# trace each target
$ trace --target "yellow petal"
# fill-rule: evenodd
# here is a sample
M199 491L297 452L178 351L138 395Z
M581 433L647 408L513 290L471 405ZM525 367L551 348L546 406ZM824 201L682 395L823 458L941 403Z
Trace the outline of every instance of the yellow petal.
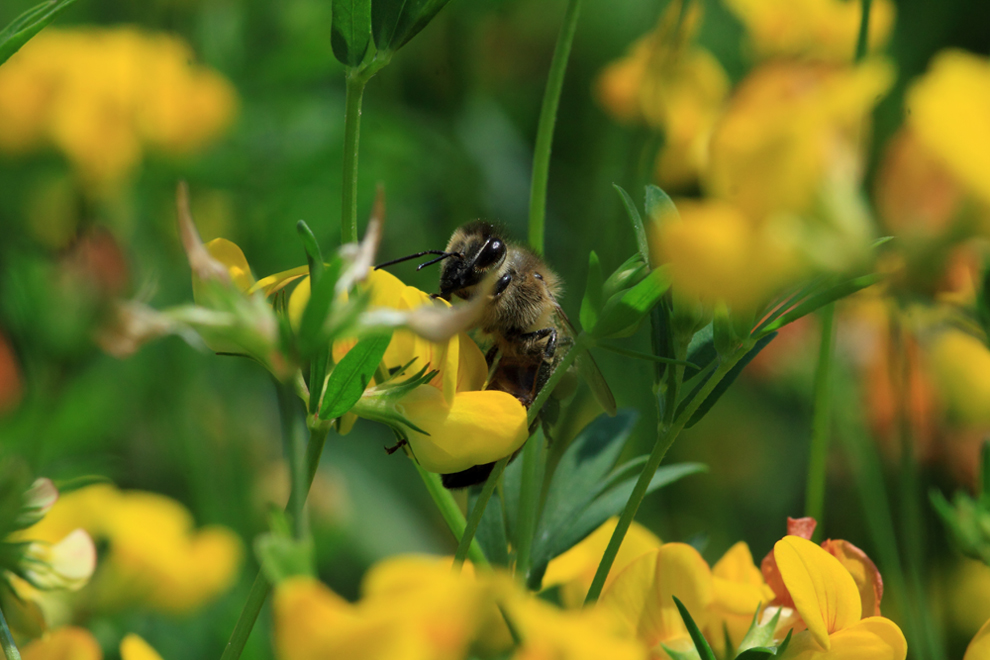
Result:
M811 541L795 536L786 536L774 545L774 554L782 579L794 601L795 606L815 640L823 649L830 649L829 635L849 627L860 620L862 611L860 595L852 576L836 558Z
M162 660L161 655L142 638L136 634L130 633L121 640L120 647L121 660Z
M773 599L774 593L766 584L759 569L755 566L749 549L746 543L740 542L731 547L712 568L714 592L713 612L717 615L713 625L720 631L723 625L728 628L732 640L738 642L747 631L753 616L761 604L765 605ZM714 640L719 641L719 635L713 635Z
M830 636L831 649L824 651L815 641L812 634L808 631L795 635L784 656L788 660L905 660L907 652L906 640L898 626L888 619L881 617L868 617Z
M240 290L246 292L254 285L255 281L243 251L235 243L223 238L218 238L206 243L205 247L212 257L226 267L235 286Z
M965 654L963 660L990 660L990 620L988 620L980 629L968 646Z
M86 629L70 626L65 626L57 629L41 638L30 643L21 650L21 657L25 660L102 660L103 656L101 648L91 633Z
M308 266L301 266L265 277L258 281L249 289L248 293L253 293L260 290L267 296L275 293L289 284L294 281L309 274L309 270Z
M427 436L414 432L409 432L409 442L420 465L430 472L451 473L494 461L511 454L523 444L528 436L527 411L515 397L500 391L474 391L457 393L449 407L440 391L433 387L418 387L400 401L399 411L415 425L431 435Z
M543 581L544 588L561 585L561 597L564 605L570 608L581 608L595 573L618 521L618 517L612 517L579 543L549 563ZM627 531L605 583L606 589L619 573L634 560L662 546L662 541L646 528L634 521Z

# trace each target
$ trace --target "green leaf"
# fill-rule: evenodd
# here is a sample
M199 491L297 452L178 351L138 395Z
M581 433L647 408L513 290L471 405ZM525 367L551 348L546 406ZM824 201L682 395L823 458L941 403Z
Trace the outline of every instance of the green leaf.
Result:
M634 286L647 276L650 270L642 256L637 252L632 255L607 278L602 288L602 299L607 300L620 291L627 289Z
M687 628L701 659L704 660L716 660L714 653L689 613L683 604L676 596L672 596L673 599Z
M257 536L254 546L255 552L262 569L271 583L276 585L288 578L295 576L315 576L314 546L311 538L297 540L291 537L272 533L268 533Z
M671 660L699 660L700 657L697 651L694 647L690 647L689 650L683 651L671 648L661 642L661 646L664 650L666 654L670 656Z
M584 296L582 300L579 317L582 328L593 328L597 323L602 306L603 274L597 254L592 250L589 255L589 261L587 283Z
M371 0L332 0L332 11L331 46L336 58L343 64L350 67L357 67L364 58L371 41L371 15L372 11Z
M775 321L766 325L755 336L763 337L796 320L828 304L857 292L883 280L885 275L875 273L851 279L829 288L806 299L778 317Z
M398 50L423 29L450 0L373 0L371 14L372 31L376 47L381 51Z
M328 381L320 412L321 419L328 420L339 417L351 409L360 398L370 382L387 349L392 337L392 332L376 334L364 337L344 356L334 369Z
M489 562L494 565L505 566L509 565L508 543L506 533L506 527L501 495L496 491L492 495L484 512L475 536ZM469 493L468 502L468 511L472 510L480 493L481 488L472 488Z
M760 339L726 375L701 404L686 424L686 428L690 428L704 417L738 377L748 363L776 337L775 332ZM710 373L698 380L696 384L680 404L678 408L678 416L683 411L711 375ZM689 357L689 361L699 364L704 363ZM706 345L700 352L709 353ZM709 350L714 351L714 342Z
M604 306L598 323L590 331L591 335L599 339L627 336L633 333L645 317L659 302L670 286L670 277L664 269L658 269L653 271L635 286L612 296Z
M73 4L76 0L55 0L45 2L21 14L0 33L0 66L4 63L26 43L39 32L53 21L60 13Z
M779 608L771 620L761 625L758 621L762 605L760 605L754 613L750 627L739 644L738 651L742 652L748 649L763 648L769 647L772 643L774 634L782 612Z
M646 212L648 216L655 221L663 222L669 219L681 219L674 203L667 193L657 186L651 184L646 187Z
M645 263L649 263L650 254L649 251L649 243L643 220L634 202L628 193L622 188L616 184L613 184L613 188L617 191L624 206L633 228L634 235L639 253Z

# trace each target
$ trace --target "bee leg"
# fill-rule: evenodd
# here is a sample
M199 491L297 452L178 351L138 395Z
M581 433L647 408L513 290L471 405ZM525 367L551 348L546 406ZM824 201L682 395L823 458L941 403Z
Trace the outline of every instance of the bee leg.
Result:
M385 450L388 455L392 455L402 447L408 444L406 439L399 439L395 445L390 447L385 447Z
M552 359L555 353L557 345L557 330L554 328L543 328L543 329L518 335L520 340L527 341L536 341L547 338L543 353L545 359Z

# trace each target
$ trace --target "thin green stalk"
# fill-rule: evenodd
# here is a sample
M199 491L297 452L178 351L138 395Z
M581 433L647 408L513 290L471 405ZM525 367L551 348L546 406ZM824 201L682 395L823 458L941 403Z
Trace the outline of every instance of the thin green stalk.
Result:
M534 433L527 441L522 454L522 469L517 532L517 547L515 573L520 580L525 581L529 576L532 542L538 513L538 503L540 499L539 481L544 439L542 434Z
M855 55L855 62L859 62L863 60L868 51L869 22L872 0L862 0L862 14Z
M358 70L347 74L346 85L344 129L343 174L342 192L341 233L342 243L350 243L358 241L357 216L358 153L363 94L368 79Z
M620 355L657 363L662 364L691 367L695 369L699 369L699 367L693 363L688 361L662 357L643 352L627 349L609 344L599 343L598 347Z
M471 545L487 504L511 456L506 456L498 461L489 475L479 496L471 512L455 553L454 562L454 571L460 571Z
M594 604L600 595L605 582L625 535L629 528L647 491L649 484L665 455L687 422L713 390L746 353L750 347L743 346L730 356L722 360L713 374L681 414L661 432L645 466L639 477L632 493L626 504L599 565L585 601L586 605Z
M542 105L534 150L529 217L529 245L536 253L542 255L544 251L544 232L549 165L554 131L565 74L576 30L581 0L569 0L553 56Z
M820 347L814 385L814 404L811 439L806 487L805 515L818 521L817 536L821 535L823 524L828 450L830 429L830 402L832 349L834 334L834 304L829 304L821 310L821 330Z
M241 654L272 586L262 571L259 571L222 655L221 660L237 660ZM309 441L306 452L306 478L303 493L296 490L298 484L294 482L286 510L292 512L297 506L301 508L314 480L327 435L327 431L320 429L311 429ZM297 498L300 504L296 504Z
M293 526L293 536L298 539L302 538L306 530L303 499L292 495L303 491L306 477L303 419L299 415L298 404L293 392L287 387L277 383L276 388L282 424L283 435L289 460L291 485L289 503L287 507Z
M6 660L21 660L21 656L13 639L2 611L0 611L0 644L4 653Z
M450 490L443 487L439 475L424 470L416 461L412 461L432 498L441 514L455 538L462 539L467 523L461 511ZM481 566L487 567L489 563L476 539L472 539L467 556L476 567Z

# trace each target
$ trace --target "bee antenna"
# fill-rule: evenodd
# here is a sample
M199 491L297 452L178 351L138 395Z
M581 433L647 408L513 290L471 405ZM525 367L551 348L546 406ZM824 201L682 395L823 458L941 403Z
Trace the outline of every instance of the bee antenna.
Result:
M385 267L431 254L438 255L444 255L441 259L456 253L448 253L438 250L427 250L379 264L375 266L375 270L377 270Z
M425 267L432 265L450 257L454 257L463 258L463 254L455 252L451 252L449 253L442 253L441 256L421 264L417 268L417 272Z

